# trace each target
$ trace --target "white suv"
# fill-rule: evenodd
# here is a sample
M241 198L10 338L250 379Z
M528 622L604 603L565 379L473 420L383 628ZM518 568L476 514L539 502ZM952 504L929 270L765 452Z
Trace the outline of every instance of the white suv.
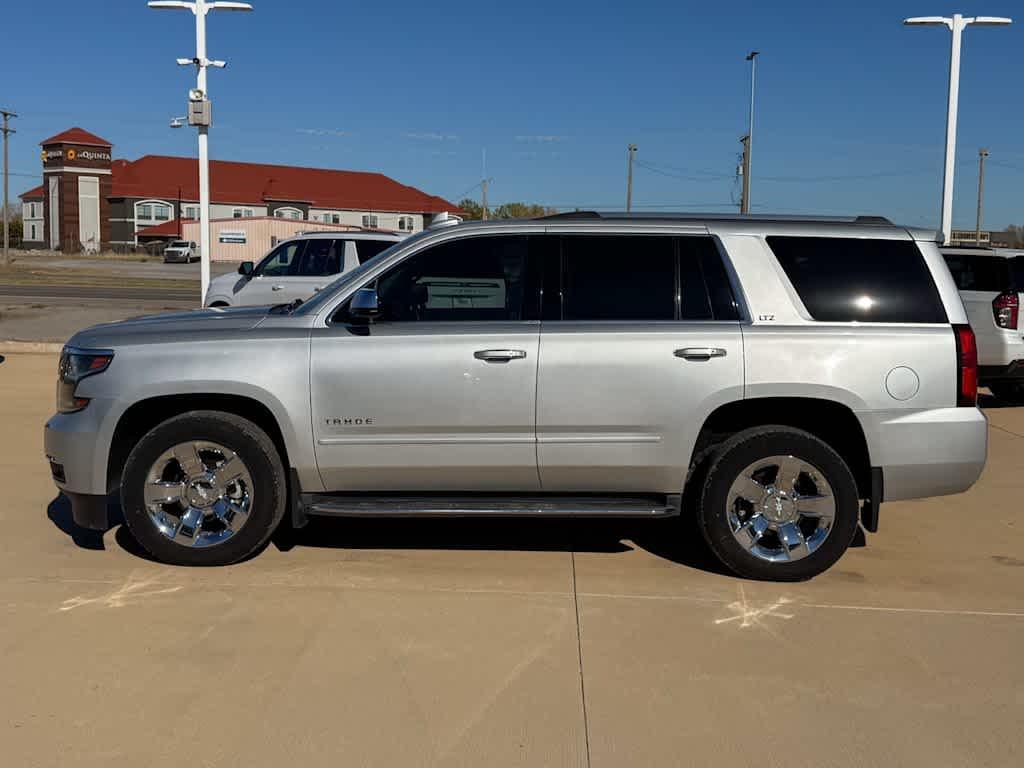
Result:
M284 241L275 247L257 264L247 261L240 264L237 272L220 276L211 281L206 300L206 307L220 307L246 305L255 306L279 304L308 299L339 276L348 272L404 239L408 235L384 232L347 232L330 231L306 233Z
M996 397L1008 400L1024 399L1024 328L1021 323L1021 290L1024 285L1024 250L980 248L943 248L942 252L959 290L971 325L976 335L978 348L980 385L988 387Z

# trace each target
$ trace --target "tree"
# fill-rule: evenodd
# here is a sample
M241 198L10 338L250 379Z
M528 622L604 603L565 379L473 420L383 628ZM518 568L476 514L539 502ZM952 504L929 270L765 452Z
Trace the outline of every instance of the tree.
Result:
M23 237L23 224L21 216L20 206L10 205L8 208L8 237L11 247L20 247ZM2 220L0 220L0 247L2 247ZM0 209L2 209L2 201L0 201Z
M491 217L498 219L527 218L535 218L556 213L556 209L537 204L528 204L520 202L505 203L491 211Z
M465 212L464 219L475 220L483 219L483 207L477 202L469 198L464 198L457 205Z

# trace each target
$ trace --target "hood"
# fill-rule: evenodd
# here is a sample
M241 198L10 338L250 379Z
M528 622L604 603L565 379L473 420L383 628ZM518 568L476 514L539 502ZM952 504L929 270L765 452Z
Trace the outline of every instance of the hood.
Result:
M119 322L97 325L78 332L67 343L71 346L91 348L114 348L125 345L168 342L213 340L253 329L268 315L269 307L232 307L168 313L137 317Z
M250 279L235 272L231 272L211 278L208 291L208 297L215 295L233 296L242 285Z

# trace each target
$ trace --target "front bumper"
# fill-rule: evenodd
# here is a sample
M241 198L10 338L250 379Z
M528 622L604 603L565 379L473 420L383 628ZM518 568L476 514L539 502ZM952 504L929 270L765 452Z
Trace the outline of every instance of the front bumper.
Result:
M976 482L984 468L987 456L988 423L984 414L977 408L958 407L915 411L900 410L861 412L857 414L866 436L873 466L882 468L884 479L884 502L953 494L965 491Z
M56 414L49 419L44 428L44 449L55 485L70 500L74 521L82 527L103 530L107 528L107 497L112 488L108 487L106 460L109 449L109 439L103 439L104 433L100 426L110 401L93 400L85 410L71 414Z

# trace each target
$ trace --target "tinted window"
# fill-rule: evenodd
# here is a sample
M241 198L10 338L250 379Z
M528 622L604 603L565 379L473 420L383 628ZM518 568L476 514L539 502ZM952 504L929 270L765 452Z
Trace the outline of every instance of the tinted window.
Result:
M420 253L406 260L378 280L378 296L381 308L381 320L397 322L426 321L513 321L523 319L528 248L528 237L497 237L466 238L443 243Z
M343 242L327 239L310 239L307 243L302 256L302 265L299 272L302 276L325 276L338 274L341 270Z
M916 244L909 241L845 238L770 236L767 241L813 319L822 321L841 322L852 321L945 323L947 317L931 275Z
M944 257L957 285L960 290L1002 292L1013 285L1009 259L981 254L944 254Z
M360 264L365 262L394 245L395 243L390 241L372 240L354 240L357 251L357 256Z
M290 241L280 246L261 262L255 271L256 274L268 277L279 277L292 276L298 272L299 254L304 241Z
M676 259L674 238L653 236L610 236L570 235L563 238L563 320L672 320L676 318Z

